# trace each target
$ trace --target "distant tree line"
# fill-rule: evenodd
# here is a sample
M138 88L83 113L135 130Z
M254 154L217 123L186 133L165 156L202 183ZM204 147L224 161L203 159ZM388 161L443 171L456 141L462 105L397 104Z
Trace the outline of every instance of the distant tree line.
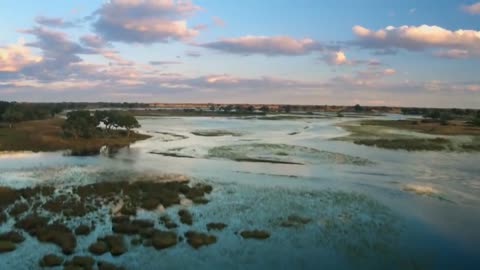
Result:
M431 108L402 108L402 113L409 115L420 115L425 118L440 122L445 125L449 123L447 122L454 119L460 119L465 120L469 123L476 126L480 126L480 110L466 109L461 109L455 108L451 109Z
M101 133L105 133L108 135L112 135L112 128L119 128L127 130L125 135L129 137L133 128L139 128L140 125L134 116L129 112L117 110L103 111L98 110L92 113L91 111L85 110L74 111L68 112L66 120L62 127L63 130L66 136L70 136L76 138L80 137L85 138L95 137ZM104 128L100 127L102 124Z
M22 121L37 120L45 119L53 116L61 112L65 109L65 105L58 103L24 103L8 102L0 101L0 115L2 120L8 123L10 127L17 123Z
M0 101L0 122L2 121L7 122L10 127L13 127L18 122L34 120L40 120L50 118L63 111L68 110L76 110L102 108L144 108L150 105L143 103L118 103L110 102L88 103L63 102L59 103L28 103L12 102Z
M442 113L447 113L453 116L457 117L461 117L465 116L470 117L480 115L480 110L468 109L464 109L454 108L450 109L436 108L410 108L404 107L406 108L401 108L401 110L403 114L412 115L419 115L427 117L435 116L439 116Z

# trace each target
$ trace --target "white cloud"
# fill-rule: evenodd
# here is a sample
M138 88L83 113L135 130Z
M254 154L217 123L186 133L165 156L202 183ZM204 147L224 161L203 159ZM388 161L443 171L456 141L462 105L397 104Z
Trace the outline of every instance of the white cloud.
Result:
M346 56L344 52L342 51L337 51L326 54L322 59L330 65L338 65L349 64L350 62L348 61Z
M422 25L420 26L402 26L398 27L390 26L376 31L368 29L362 26L357 25L353 27L353 31L357 39L354 43L365 48L380 49L404 49L414 51L436 48L443 49L451 49L467 51L470 56L480 56L480 31L472 30L465 30L461 29L453 31L437 26Z
M171 40L183 40L194 36L198 34L198 29L189 28L185 18L201 9L189 1L157 0L112 0L103 4L94 14L97 18L93 25L97 33L107 40L112 41L119 41L129 43L144 43L167 42Z

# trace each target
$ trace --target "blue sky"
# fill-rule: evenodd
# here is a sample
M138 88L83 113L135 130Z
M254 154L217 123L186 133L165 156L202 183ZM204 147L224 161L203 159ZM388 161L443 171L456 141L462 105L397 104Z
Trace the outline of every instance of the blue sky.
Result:
M15 1L3 1L0 11L0 99L26 101L101 101L275 103L316 104L351 104L407 106L460 107L480 108L480 82L478 69L480 56L480 2L471 0L459 1L448 0L426 1L394 0L254 1L214 1L210 0L184 1L166 0L50 1L19 0Z

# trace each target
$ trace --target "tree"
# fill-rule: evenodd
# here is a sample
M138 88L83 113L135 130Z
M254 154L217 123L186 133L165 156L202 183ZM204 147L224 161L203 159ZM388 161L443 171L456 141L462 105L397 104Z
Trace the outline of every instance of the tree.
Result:
M10 103L5 101L0 101L0 116L1 116L5 113L6 109L10 106Z
M424 117L429 118L436 120L440 118L441 115L439 111L438 110L434 110L432 111L428 111L424 116Z
M355 112L363 112L364 108L363 110L363 107L358 104L357 103L354 107Z
M230 104L224 107L224 112L228 113L232 111L233 109L233 105Z
M451 120L452 120L452 116L447 112L444 112L440 114L439 118L441 125L448 125L448 121Z
M5 111L2 116L2 117L5 121L9 123L9 127L12 128L15 122L16 123L17 123L23 120L24 116L24 114L19 110L18 106L12 105L8 107L7 107Z
M132 114L125 112L118 114L118 126L121 127L125 128L127 131L127 135L129 138L131 131L131 129L141 127L137 120Z
M115 127L118 126L118 116L119 112L115 111L100 111L96 110L94 114L94 117L98 124L103 123L107 132L110 132L111 128L115 126Z
M265 105L264 105L259 109L264 113L270 112L269 111L269 107Z
M53 117L57 114L62 112L63 110L61 105L59 104L54 104L56 105L52 105L52 107L50 109L50 113L51 117Z
M468 122L474 126L476 126L480 127L480 114L478 114L474 117L473 117L471 121Z
M95 117L91 115L90 111L73 111L68 113L67 114L67 118L65 122L62 127L66 135L70 135L77 139L78 137L82 137L87 138L93 136L95 132L98 122Z

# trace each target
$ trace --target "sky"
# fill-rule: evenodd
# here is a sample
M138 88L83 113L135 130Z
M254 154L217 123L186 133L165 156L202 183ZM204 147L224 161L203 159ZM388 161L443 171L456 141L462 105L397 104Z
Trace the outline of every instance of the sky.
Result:
M40 102L58 102L63 101L84 102L110 101L119 102L260 103L338 105L447 107L480 109L480 2L476 0L321 0L241 0L112 0L108 1L52 0L4 0L0 8L0 100Z

